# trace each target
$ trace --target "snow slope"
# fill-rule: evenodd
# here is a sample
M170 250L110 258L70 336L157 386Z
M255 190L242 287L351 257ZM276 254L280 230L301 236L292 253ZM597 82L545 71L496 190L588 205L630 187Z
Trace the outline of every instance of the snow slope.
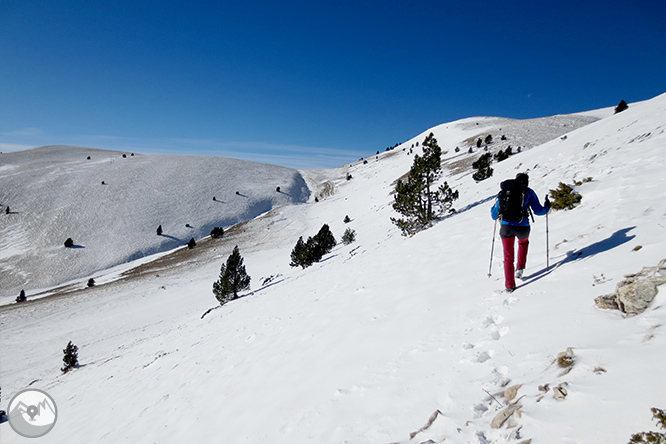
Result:
M309 191L300 173L293 169L225 158L186 156L139 155L78 147L51 146L31 150L0 155L0 203L12 213L0 218L0 303L12 301L22 288L28 292L78 279L88 278L98 271L161 251L166 251L185 244L192 238L198 240L209 235L214 226L226 227L250 219L277 206L305 202L309 196ZM76 248L66 249L63 245L66 238L73 238ZM156 230L160 224L163 228L163 236L156 236Z
M460 192L456 213L413 237L405 238L390 221L393 183L412 166L411 141L389 152L337 170L302 173L320 202L277 207L217 242L203 243L195 266L180 264L59 297L0 308L2 335L2 409L12 395L27 386L44 389L57 401L59 421L42 442L395 443L522 443L627 443L632 433L653 429L649 407L666 408L666 385L662 377L666 361L666 297L662 289L646 313L632 318L594 308L593 298L611 292L625 273L633 273L666 257L666 180L663 147L666 143L666 94L585 126L498 163L493 178L476 184L460 166L468 153L454 153L453 148L478 134L476 122L455 122L432 129L451 168L443 179ZM491 278L487 278L493 232L489 211L500 180L514 176L519 171L529 171L530 185L541 198L559 183L593 177L577 189L584 197L577 209L549 214L549 270L546 266L545 218L537 218L533 227L525 282L512 294L503 293L501 247L495 243ZM203 316L216 302L210 290L220 265L238 244L252 279L251 293ZM327 222L338 239L346 227L356 230L357 242L340 246L309 269L289 268L289 254L298 237L313 235ZM491 422L504 405L503 390L518 383L522 413L500 428L491 428ZM70 339L79 346L80 368L61 376L62 350ZM554 362L556 355L572 347L576 363L567 375ZM5 424L0 425L2 443L24 442ZM556 386L564 387L569 395L560 402L552 396Z

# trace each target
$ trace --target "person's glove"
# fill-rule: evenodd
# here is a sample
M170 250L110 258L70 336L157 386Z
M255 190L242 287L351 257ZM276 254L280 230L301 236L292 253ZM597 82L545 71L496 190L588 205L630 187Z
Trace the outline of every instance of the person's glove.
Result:
M548 195L546 195L544 205L545 208L550 209L551 207L551 203L548 197Z

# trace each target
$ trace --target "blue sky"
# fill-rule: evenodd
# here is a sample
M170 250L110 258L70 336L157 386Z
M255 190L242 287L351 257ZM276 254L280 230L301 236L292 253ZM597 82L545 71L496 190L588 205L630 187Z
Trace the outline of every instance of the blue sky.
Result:
M213 155L233 157L302 168L337 167L409 139L435 125L471 116L533 118L614 106L622 99L630 102L644 100L666 92L666 2L659 1L390 1L167 1L3 0L0 4L0 150L6 151L52 144L65 144L148 153Z

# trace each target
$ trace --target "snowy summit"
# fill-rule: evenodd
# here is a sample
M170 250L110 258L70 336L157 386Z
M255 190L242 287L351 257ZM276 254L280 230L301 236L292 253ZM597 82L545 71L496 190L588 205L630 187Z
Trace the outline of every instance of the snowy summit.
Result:
M384 153L332 170L297 170L224 158L150 155L58 146L0 155L0 247L1 409L6 410L12 396L29 387L47 391L59 408L56 424L40 443L194 442L253 443L628 443L634 433L659 430L649 409L666 409L666 295L662 282L666 252L666 94L616 113L611 109L528 120L479 117L439 125ZM533 221L526 269L514 293L504 292L502 247L490 214L501 181L526 172L540 201L563 182L583 197L571 210L555 210ZM392 222L396 183L406 176L430 132L442 149L442 177L438 180L459 192L454 211L408 237ZM644 271L658 291L639 313L627 312L625 304L600 306L594 301L615 293L626 277ZM211 289L236 245L252 282L237 298L220 306ZM326 224L339 243L310 267L291 267L290 255L299 238L313 237ZM487 152L494 155L511 147L512 156L492 163L493 176L474 181L472 164ZM70 341L78 347L78 365L63 374L63 350ZM2 443L26 442L4 422L0 426ZM355 233L354 242L340 242L347 228ZM215 226L224 229L223 237L209 236ZM27 301L15 302L22 289Z

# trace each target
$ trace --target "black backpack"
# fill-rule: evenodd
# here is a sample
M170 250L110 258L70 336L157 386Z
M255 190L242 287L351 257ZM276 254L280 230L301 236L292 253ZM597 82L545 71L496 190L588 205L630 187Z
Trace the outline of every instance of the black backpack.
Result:
M503 181L500 185L501 190L497 196L499 203L499 218L503 221L517 223L528 217L528 213L524 206L527 192L527 188L520 181L513 179Z

